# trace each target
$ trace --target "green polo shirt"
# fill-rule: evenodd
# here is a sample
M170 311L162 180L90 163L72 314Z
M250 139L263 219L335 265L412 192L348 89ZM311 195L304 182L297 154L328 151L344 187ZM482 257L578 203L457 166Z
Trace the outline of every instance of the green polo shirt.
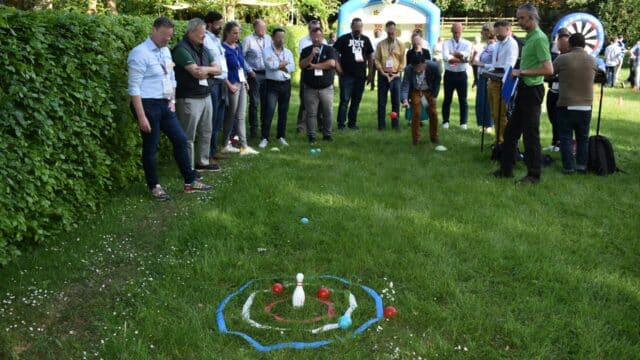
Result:
M195 60L191 54L183 47L176 47L173 51L173 58L177 66L185 67L192 64L197 64ZM214 60L209 51L206 52L206 53L210 63L213 63L213 59Z
M551 61L551 57L550 53L548 40L545 34L537 26L534 30L528 33L525 39L525 44L522 50L520 65L520 69L522 70L541 67L544 61ZM542 85L544 82L544 76L523 76L524 83L528 86Z

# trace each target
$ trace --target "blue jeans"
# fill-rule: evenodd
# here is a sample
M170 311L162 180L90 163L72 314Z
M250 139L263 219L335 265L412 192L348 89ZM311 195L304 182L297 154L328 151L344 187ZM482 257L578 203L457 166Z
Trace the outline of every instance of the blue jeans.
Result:
M282 81L266 80L266 105L264 121L261 125L262 138L268 140L270 136L270 132L272 121L276 108L276 103L278 108L277 138L284 138L286 131L287 114L288 112L291 93L291 81Z
M614 87L615 83L616 67L617 66L606 66L606 76L607 80L606 85L612 87Z
M569 110L565 107L558 107L558 118L560 145L560 149L562 160L564 170L569 171L575 170L574 161L572 153L572 136L574 131L577 145L576 152L576 165L584 169L586 167L588 158L588 141L590 121L592 113L592 110L587 111Z
M154 188L158 183L156 157L161 131L165 134L171 142L173 147L173 155L183 177L185 183L192 183L195 179L196 175L195 171L191 168L186 135L179 123L175 113L170 110L168 106L168 100L162 99L143 99L142 102L145 114L151 127L151 133L145 133L141 131L142 143L142 161L147 185L150 190ZM135 110L131 107L135 119L136 117Z
M343 128L348 116L348 126L351 128L356 126L357 116L358 111L365 87L365 79L351 76L352 75L343 74L340 78L340 97L337 120L339 128Z
M477 85L477 89L476 103L475 105L477 122L478 126L487 127L493 127L493 122L490 109L489 102L488 92L487 87L488 79L482 76L478 76Z
M211 89L211 99L213 107L212 112L213 112L212 119L212 134L210 150L210 157L214 156L216 154L219 142L219 132L221 131L224 121L226 103L226 86L224 82L218 83L216 82Z
M389 90L391 94L392 111L398 113L399 113L400 103L400 97L401 77L396 77L390 84L386 76L378 72L378 89L377 93L378 97L378 129L384 129L385 127L387 97ZM394 129L397 129L399 125L399 114L396 119L391 121L391 124Z
M266 80L264 72L260 73L256 73L256 78L248 78L249 88L249 114L250 136L253 137L257 135L259 123L263 123L264 120L266 99ZM258 107L260 104L260 121L258 121Z
M442 108L443 123L448 123L450 116L450 109L452 102L454 89L457 92L460 109L460 117L461 115L460 124L467 124L468 114L467 89L467 72L459 72L445 71L444 78L444 98Z

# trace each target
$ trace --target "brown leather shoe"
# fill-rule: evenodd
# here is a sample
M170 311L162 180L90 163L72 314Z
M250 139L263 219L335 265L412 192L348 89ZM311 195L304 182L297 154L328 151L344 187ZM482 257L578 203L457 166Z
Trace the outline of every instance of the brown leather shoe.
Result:
M219 152L217 152L212 158L211 156L211 160L214 161L227 159L227 157L221 153Z

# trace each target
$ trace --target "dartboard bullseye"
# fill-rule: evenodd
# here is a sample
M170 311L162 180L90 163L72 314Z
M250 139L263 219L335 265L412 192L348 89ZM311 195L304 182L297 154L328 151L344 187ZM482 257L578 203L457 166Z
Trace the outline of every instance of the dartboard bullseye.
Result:
M587 13L573 13L562 17L554 27L552 33L552 39L556 39L559 28L566 28L571 34L580 33L585 37L585 50L590 54L595 55L599 54L603 47L605 34L604 29L600 21L592 15Z
M298 274L294 280L277 282L278 286L268 279L257 279L249 281L223 299L216 312L217 329L222 333L240 336L260 351L269 351L282 348L294 348L298 349L315 348L330 344L338 339L352 338L368 329L371 325L385 318L382 299L376 291L364 285L356 284L340 277L329 275L308 278L303 281L303 274ZM318 296L305 296L304 291Z

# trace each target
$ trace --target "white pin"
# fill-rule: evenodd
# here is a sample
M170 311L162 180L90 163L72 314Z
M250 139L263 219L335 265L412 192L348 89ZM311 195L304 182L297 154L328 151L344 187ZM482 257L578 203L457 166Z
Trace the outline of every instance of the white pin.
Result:
M299 308L303 306L305 301L305 294L302 286L303 284L303 280L304 276L302 273L298 273L296 277L297 283L296 288L294 291L292 299L292 304L294 308Z

